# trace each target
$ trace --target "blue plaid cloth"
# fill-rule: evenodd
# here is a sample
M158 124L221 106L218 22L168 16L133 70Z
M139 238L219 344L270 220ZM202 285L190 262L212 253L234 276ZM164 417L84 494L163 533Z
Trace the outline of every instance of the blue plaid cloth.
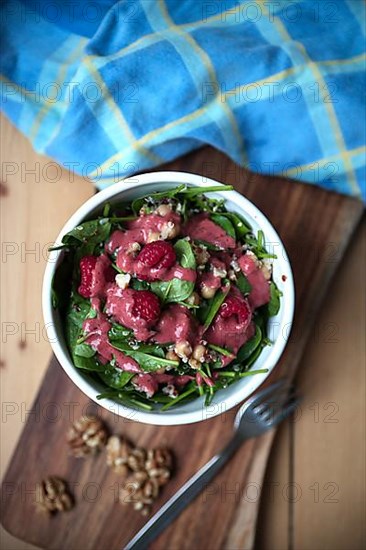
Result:
M223 151L239 164L261 173L280 174L365 199L365 119L365 2L361 0L305 1L128 0L117 2L110 0L83 2L13 0L2 4L2 110L30 140L37 151L55 158L61 165L93 178L99 189L131 173L148 169L207 144Z

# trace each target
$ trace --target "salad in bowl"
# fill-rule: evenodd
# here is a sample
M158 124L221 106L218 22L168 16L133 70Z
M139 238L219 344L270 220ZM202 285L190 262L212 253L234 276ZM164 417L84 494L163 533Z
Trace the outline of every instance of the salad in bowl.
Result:
M246 379L259 377L261 382L272 366L262 364L261 358L274 344L269 328L273 318L277 316L286 298L277 283L275 272L277 256L266 244L266 232L262 229L255 229L242 212L229 208L225 195L234 193L231 187L212 182L199 186L178 182L164 189L144 192L144 188L131 199L122 195L100 203L95 213L63 233L59 243L52 249L59 257L52 276L51 295L52 308L58 313L64 341L74 370L81 372L91 387L99 388L92 397L102 403L108 401L148 414L161 416L199 400L201 410L230 388L241 384ZM283 284L290 272L280 275Z

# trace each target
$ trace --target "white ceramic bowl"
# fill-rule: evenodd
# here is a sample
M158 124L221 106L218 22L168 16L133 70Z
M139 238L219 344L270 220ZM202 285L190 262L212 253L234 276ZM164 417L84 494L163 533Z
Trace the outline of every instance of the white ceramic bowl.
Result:
M90 379L88 375L75 368L70 357L63 334L61 323L57 310L53 309L51 301L51 285L55 269L62 260L63 251L55 251L50 254L44 276L42 296L44 318L52 348L58 360L67 374L82 392L102 406L120 416L149 424L162 425L175 425L192 423L204 420L225 412L244 400L263 383L278 361L285 347L292 325L294 309L294 288L292 272L288 258L280 238L268 220L258 208L242 195L235 191L208 193L208 197L225 198L227 209L242 214L252 226L254 231L262 229L265 235L267 250L277 253L277 259L273 261L273 278L279 288L283 293L279 313L269 321L269 335L274 345L265 348L250 370L268 369L268 373L255 375L244 378L225 389L217 392L210 406L206 408L203 403L203 398L198 398L190 402L163 412L156 411L146 412L121 405L110 399L97 400L95 396L105 389L102 384ZM183 183L196 186L219 185L219 182L197 175L187 173L166 171L147 173L125 179L99 192L82 205L67 222L57 238L56 243L60 243L63 235L87 219L100 212L101 205L107 201L129 201L152 192L166 190Z

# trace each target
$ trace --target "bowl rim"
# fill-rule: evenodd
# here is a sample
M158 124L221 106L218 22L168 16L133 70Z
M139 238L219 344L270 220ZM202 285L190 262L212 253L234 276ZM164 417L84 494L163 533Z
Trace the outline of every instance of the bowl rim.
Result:
M54 340L49 338L52 349L65 372L78 388L94 402L113 413L125 418L152 425L183 425L202 421L216 416L229 410L249 397L264 381L270 374L278 362L286 346L293 322L295 302L295 289L291 265L284 246L281 239L269 220L261 210L242 194L234 189L230 191L225 191L223 196L229 200L235 199L240 211L254 219L263 230L265 235L271 234L271 239L275 238L279 248L280 255L276 261L281 267L281 272L286 278L286 294L282 302L282 319L280 323L280 329L286 327L286 337L279 338L273 345L270 353L265 363L269 369L268 373L258 374L249 378L245 390L245 395L238 390L224 399L216 401L225 403L225 408L217 407L204 416L202 408L195 411L179 412L179 409L173 409L167 414L156 411L148 412L120 404L110 399L96 400L96 389L85 379L85 375L76 369L69 356L64 350L58 337ZM95 194L82 204L66 222L59 233L55 242L60 243L63 235L81 223L89 214L103 203L124 192L151 184L166 183L186 184L203 187L211 185L227 185L216 180L197 174L178 171L159 171L157 172L148 172L124 178ZM55 327L54 317L55 311L52 305L51 294L51 284L62 250L50 252L43 278L42 295L42 305L45 327ZM214 193L220 194L220 190Z

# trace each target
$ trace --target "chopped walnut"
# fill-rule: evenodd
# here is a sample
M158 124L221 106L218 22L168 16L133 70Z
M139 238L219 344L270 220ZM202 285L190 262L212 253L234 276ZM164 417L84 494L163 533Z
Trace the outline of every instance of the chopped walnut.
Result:
M128 467L135 472L137 472L143 470L144 468L146 457L146 452L144 449L136 448L130 452L128 459Z
M261 262L260 261L255 254L251 250L247 250L246 255L247 253L247 256L251 257L251 258L255 263L258 268L262 267L261 266Z
M147 515L150 511L150 508L153 502L157 497L159 493L159 485L156 479L151 479L148 475L143 475L139 472L127 481L120 491L119 498L122 505L132 504L134 509L140 511L143 515Z
M269 259L265 259L260 263L262 263L261 268L260 268L266 280L268 281L271 279L272 273L272 269L273 267L270 261L267 260Z
M108 440L106 448L107 452L107 465L111 467L116 474L120 475L127 476L129 469L128 461L131 454L133 450L132 446L125 439L118 436L111 436Z
M67 439L70 449L70 453L77 457L84 457L88 455L95 454L105 446L107 438L107 432L101 420L92 416L82 416L72 425L67 435Z
M159 232L155 232L150 230L149 235L148 233L147 241L145 242L149 243L154 242L160 240L160 234Z
M186 300L186 302L190 305L199 305L200 301L200 297L198 293L194 291Z
M158 449L149 450L147 455L147 459L145 465L146 470L151 478L155 478L158 482L160 486L165 484L169 480L171 473L173 460L172 459L172 455L168 449L164 448L156 448Z
M126 249L127 254L134 254L140 251L141 247L141 245L137 242L133 242L128 246L127 251Z
M199 369L201 368L201 364L199 360L196 359L191 357L188 361L189 366L194 369Z
M172 205L170 204L162 204L157 207L156 212L159 216L163 217L170 213L172 210Z
M198 266L204 266L208 261L210 257L210 255L207 249L204 245L199 245L201 246L194 246L193 249L196 260Z
M216 278L217 277L223 278L227 276L227 272L226 269L222 268L218 268L214 266L213 269L213 274Z
M213 287L207 285L203 283L200 288L201 294L204 299L212 299L215 294L217 289Z
M159 448L148 451L140 454L141 458L144 454L144 462L138 464L143 468L135 471L132 477L126 480L120 492L119 498L122 505L132 504L135 510L139 510L143 515L147 515L150 511L150 507L158 496L161 487L166 484L170 477L172 466L172 455L166 448Z
M162 240L172 239L178 236L180 232L180 228L179 224L175 224L171 221L168 221L162 225L160 236Z
M235 272L240 272L240 267L237 261L238 260L232 260L230 264L234 271Z
M36 485L36 506L41 510L51 514L60 511L67 511L73 508L74 503L71 495L66 488L66 484L62 479L52 476L51 476Z
M115 281L118 287L124 290L125 289L128 287L131 279L131 275L127 273L126 274L122 274L120 273L115 276Z
M193 358L198 361L202 363L204 362L205 358L206 351L207 351L205 346L202 344L198 344L194 347L193 352Z
M182 359L182 361L186 363L192 352L192 348L189 342L185 340L180 340L182 341L177 342L174 349L175 353Z
M177 398L179 394L177 388L172 384L167 384L166 386L162 388L162 392L172 398Z

